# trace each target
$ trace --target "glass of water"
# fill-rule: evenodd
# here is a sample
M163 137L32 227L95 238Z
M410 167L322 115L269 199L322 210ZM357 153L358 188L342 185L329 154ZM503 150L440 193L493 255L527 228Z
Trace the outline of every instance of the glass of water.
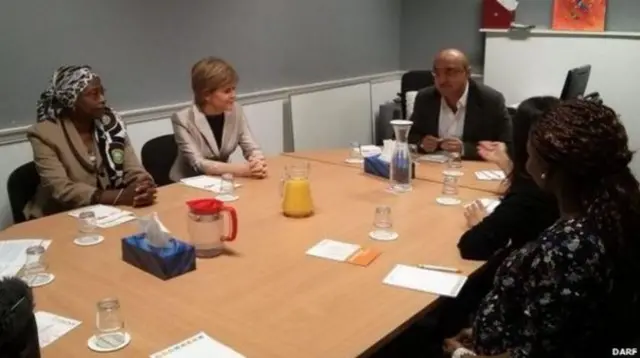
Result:
M349 160L354 161L354 162L361 161L363 158L361 147L360 143L356 142L351 142L350 145L350 151Z
M457 205L461 203L461 201L458 196L459 195L458 184L458 175L448 174L445 170L444 174L442 194L436 199L439 204L446 205Z
M120 304L118 298L106 298L101 300L97 303L96 324L96 337L97 345L107 348L111 348L121 346L125 341L125 325L120 308Z
M461 153L457 152L450 152L448 156L449 156L447 163L447 167L450 169L458 169L462 168L462 158Z
M217 199L223 201L231 201L236 199L235 188L234 176L230 173L226 173L221 176L219 191L216 196Z
M417 144L409 144L409 147L410 155L412 159L413 163L418 164L418 159L420 156L419 149Z
M81 236L87 236L92 234L96 231L97 225L97 219L93 211L84 211L79 214L78 219L78 230Z
M27 248L26 251L26 258L24 266L22 267L21 274L22 277L31 277L43 273L47 272L48 265L45 258L45 250L44 246L40 245L35 245Z
M392 240L397 236L393 230L393 225L391 212L391 208L388 206L378 206L375 210L373 224L373 230L371 233L371 237L375 239L382 240Z

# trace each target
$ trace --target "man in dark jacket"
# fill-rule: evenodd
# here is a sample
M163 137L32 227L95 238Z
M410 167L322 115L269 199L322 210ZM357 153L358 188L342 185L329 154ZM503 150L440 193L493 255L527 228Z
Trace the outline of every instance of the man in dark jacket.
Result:
M411 118L413 124L409 136L409 142L416 145L425 153L431 153L439 150L461 153L464 159L480 160L476 145L481 141L491 141L504 142L509 149L511 145L511 122L505 104L504 96L492 88L473 81L470 77L471 72L468 60L462 52L452 49L440 51L434 61L433 68L435 86L425 88L418 93Z

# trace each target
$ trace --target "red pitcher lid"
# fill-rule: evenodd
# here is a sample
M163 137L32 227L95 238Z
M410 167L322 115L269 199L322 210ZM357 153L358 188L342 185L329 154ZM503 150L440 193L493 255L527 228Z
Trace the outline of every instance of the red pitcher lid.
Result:
M222 201L212 198L207 198L203 199L198 199L187 201L186 203L189 208L191 212L197 215L207 215L216 214L220 213L221 209L224 205Z

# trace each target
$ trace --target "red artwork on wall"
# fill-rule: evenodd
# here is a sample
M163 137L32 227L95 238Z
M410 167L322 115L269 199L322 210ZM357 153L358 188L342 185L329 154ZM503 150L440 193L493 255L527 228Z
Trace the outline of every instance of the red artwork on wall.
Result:
M605 31L605 19L607 0L554 0L554 6L552 26L553 30L567 30L590 31Z

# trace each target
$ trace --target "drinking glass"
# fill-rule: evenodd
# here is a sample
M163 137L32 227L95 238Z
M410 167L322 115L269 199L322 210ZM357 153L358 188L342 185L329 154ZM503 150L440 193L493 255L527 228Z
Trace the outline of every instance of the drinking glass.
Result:
M461 153L457 152L451 152L447 155L449 156L447 163L447 167L450 169L458 169L462 168L462 162Z
M373 224L373 231L371 232L371 236L376 239L381 240L390 240L394 239L396 235L393 229L393 225L391 212L391 208L388 206L378 206L375 210Z
M45 250L44 246L40 245L36 245L26 248L26 258L25 263L21 270L21 276L24 278L29 277L33 277L39 274L46 272L48 266L45 259Z
M90 235L94 233L97 227L97 219L93 211L82 211L78 216L78 230L81 235L79 236L85 236Z
M226 173L221 176L220 186L217 197L218 199L223 201L228 200L232 200L235 196L235 188L234 177L232 173Z
M419 149L417 144L409 144L409 147L410 155L414 164L418 165L419 164L418 160L421 155L419 152Z
M97 302L96 325L96 344L102 348L113 348L122 345L125 341L125 325L120 308L120 304L118 298L105 298Z
M351 142L350 145L350 151L349 160L354 162L361 161L363 158L360 142Z
M441 195L435 200L442 205L458 205L461 201L458 196L459 193L458 188L458 175L450 174L446 171L442 174L444 175L443 182L443 187Z

